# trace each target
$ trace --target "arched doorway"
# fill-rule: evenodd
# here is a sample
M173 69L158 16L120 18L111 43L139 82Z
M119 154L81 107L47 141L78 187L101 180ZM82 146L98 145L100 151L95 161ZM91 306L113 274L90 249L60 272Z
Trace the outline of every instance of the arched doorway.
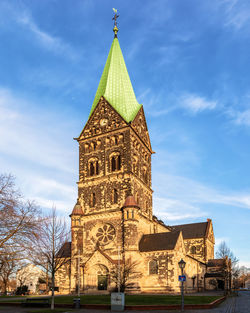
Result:
M100 290L107 290L108 284L108 270L106 266L101 264L100 263L97 273L97 289Z
M108 289L109 281L109 271L107 267L105 265L101 264L96 264L92 266L89 265L86 269L85 276L85 290L91 291L92 290L102 290L104 291Z
M219 280L217 280L218 286L219 291L220 290L224 290L225 288L225 282L222 280L217 279Z

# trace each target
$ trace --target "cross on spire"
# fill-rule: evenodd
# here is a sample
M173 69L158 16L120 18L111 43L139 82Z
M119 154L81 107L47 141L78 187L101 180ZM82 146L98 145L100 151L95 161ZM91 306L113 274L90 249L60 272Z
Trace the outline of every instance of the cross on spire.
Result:
M113 8L114 13L114 17L111 19L114 20L114 26L113 30L115 35L114 36L116 39L117 37L118 30L117 23L117 19L119 16L117 13L117 9Z

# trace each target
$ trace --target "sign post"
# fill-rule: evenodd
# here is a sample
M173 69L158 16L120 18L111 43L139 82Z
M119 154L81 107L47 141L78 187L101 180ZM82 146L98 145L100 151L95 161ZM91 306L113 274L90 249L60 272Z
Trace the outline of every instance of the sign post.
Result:
M184 270L186 263L182 258L178 263L179 266L181 270L181 275L179 275L179 281L181 281L181 312L184 312L184 281L186 281L186 276L184 274Z

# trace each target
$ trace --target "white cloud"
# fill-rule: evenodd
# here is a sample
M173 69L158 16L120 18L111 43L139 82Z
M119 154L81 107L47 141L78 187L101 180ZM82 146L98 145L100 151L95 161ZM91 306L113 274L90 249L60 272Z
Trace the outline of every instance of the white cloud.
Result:
M235 120L234 120L236 124L241 125L250 126L250 109L248 110L247 110L240 112L236 112L235 116Z
M33 19L31 15L26 11L22 15L18 15L16 21L20 24L24 26L35 35L35 37L46 49L51 50L57 53L60 53L64 55L68 56L73 59L77 58L78 54L73 50L71 46L60 38L52 35L40 29Z
M216 108L217 104L217 102L215 101L210 101L203 97L193 94L185 94L187 95L183 95L180 99L180 106L190 111L194 114L201 112L205 110L212 110Z
M72 60L79 59L80 55L70 44L58 36L51 34L47 31L43 30L41 26L39 26L37 21L35 21L29 9L24 4L14 5L10 2L0 2L0 11L2 26L10 24L12 28L13 26L15 31L24 28L28 37L31 33L32 37L31 40L34 41L34 39L47 50L53 51L53 53L62 55Z
M163 220L170 221L177 221L185 219L193 219L207 216L207 212L201 211L199 207L179 200L179 199L168 198L158 197L154 197L154 212L157 217Z
M161 214L161 210L166 210L166 214L168 214L167 210L169 209L170 218L173 220L174 216L172 212L176 213L176 219L181 218L179 217L188 218L184 215L190 213L191 217L195 218L201 216L205 216L206 213L199 209L210 203L213 204L219 204L241 208L250 209L250 192L237 192L230 190L226 191L222 191L185 177L164 174L162 173L157 173L156 176L158 191L156 197L162 199L156 202L157 211ZM161 196L166 194L167 190L167 197Z
M219 246L222 242L226 242L226 244L229 240L229 238L227 237L218 237L220 238L216 237L215 240L215 252L217 250Z
M66 134L67 130L65 128L65 134L63 134L63 121L58 121L56 127L54 121L56 117L50 112L49 117L45 111L43 112L31 113L32 109L37 107L36 103L31 103L14 94L9 90L0 88L0 134L1 138L0 143L0 151L6 155L21 159L24 161L28 160L34 163L47 167L59 169L66 172L71 173L76 169L72 167L71 163L74 157L73 150L68 150L62 140L62 136L70 136Z
M226 110L226 114L231 120L235 125L242 126L250 126L250 109L241 110L231 107Z
M67 213L70 214L73 208L71 204L75 202L68 202L64 200L57 200L53 201L44 197L40 197L33 195L32 195L33 197L32 198L39 207L44 210L45 209L51 209L52 207L56 207L57 210L65 213L65 216Z
M226 26L232 26L236 29L238 30L242 28L246 24L250 21L250 10L242 10L233 15L230 15L226 24Z
M248 25L250 21L250 11L249 4L248 0L220 0L218 3L222 10L225 15L225 21L224 23L225 27L231 27L238 31L239 30Z
M250 11L248 1L247 2L235 0L231 1L224 1L227 6L226 14L227 20L226 18L225 26L231 26L235 28L237 30L239 30L247 24L250 20Z
M69 131L66 121L68 117L56 116L50 111L48 116L46 110L34 112L38 104L27 101L16 95L9 90L0 88L0 136L1 172L10 172L15 175L17 179L17 183L25 197L35 201L41 208L50 209L54 204L58 210L70 214L77 197L77 187L74 183L77 178L75 176L77 171L75 159L77 154L75 150L76 147L72 141L73 134L68 133ZM65 138L69 138L68 143L65 143Z
M242 266L244 266L250 269L250 261L249 260L243 261L245 260L240 260L239 263L240 268Z

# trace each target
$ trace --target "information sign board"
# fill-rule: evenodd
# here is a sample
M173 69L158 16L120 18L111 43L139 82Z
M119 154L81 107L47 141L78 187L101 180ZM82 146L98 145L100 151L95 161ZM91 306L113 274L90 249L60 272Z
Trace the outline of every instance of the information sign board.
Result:
M122 311L124 310L125 300L124 293L111 293L111 310L114 311Z
M186 276L184 275L179 275L179 281L184 282L186 281Z

